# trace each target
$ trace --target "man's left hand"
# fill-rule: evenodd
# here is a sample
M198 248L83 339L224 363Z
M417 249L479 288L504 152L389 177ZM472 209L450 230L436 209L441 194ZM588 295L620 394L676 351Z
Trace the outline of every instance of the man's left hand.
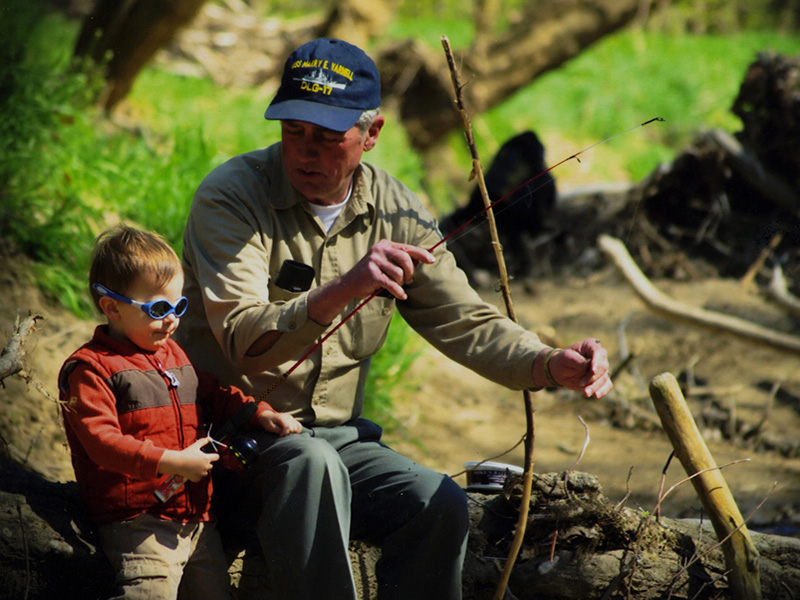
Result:
M613 387L613 383L610 377L607 351L602 346L599 340L592 338L588 338L555 353L549 360L549 369L553 379L560 385L583 393L586 398L603 398Z

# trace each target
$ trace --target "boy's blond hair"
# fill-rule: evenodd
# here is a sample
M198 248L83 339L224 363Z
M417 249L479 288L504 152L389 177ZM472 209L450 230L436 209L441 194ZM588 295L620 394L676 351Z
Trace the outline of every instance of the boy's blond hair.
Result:
M123 224L111 228L100 235L95 242L89 276L89 286L95 306L100 310L99 300L100 295L92 289L93 284L98 283L119 294L126 295L130 287L139 276L148 275L154 277L156 286L162 287L181 272L181 263L175 252L162 236L152 232L142 231Z

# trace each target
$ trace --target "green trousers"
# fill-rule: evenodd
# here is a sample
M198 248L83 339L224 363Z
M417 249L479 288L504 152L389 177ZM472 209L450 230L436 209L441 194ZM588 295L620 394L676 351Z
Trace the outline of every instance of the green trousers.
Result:
M469 524L466 494L451 478L421 466L381 444L381 427L365 419L360 419L332 428L308 428L303 433L280 438L262 431L257 434L260 456L255 465L231 481L230 473L215 482L215 496L223 499L216 505L222 531L227 523L252 519L270 572L275 597L281 600L357 600L348 551L349 539L366 540L381 547L382 557L376 566L379 600L461 600L461 576Z

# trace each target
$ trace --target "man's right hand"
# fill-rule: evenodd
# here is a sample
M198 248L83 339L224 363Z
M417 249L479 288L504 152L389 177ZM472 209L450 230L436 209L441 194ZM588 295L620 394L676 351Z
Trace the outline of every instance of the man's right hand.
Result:
M431 264L436 260L431 253L424 249L406 244L401 244L385 240L381 240L373 246L365 256L347 273L341 279L352 292L354 298L366 298L380 288L386 289L394 296L401 300L405 300L407 296L403 286L413 281L414 271L417 263Z
M340 314L353 299L367 298L379 289L385 289L400 300L406 299L407 295L402 286L412 281L416 263L432 264L435 260L434 256L426 250L412 245L396 243L388 240L381 240L373 246L363 258L349 271L339 278L326 283L308 293L308 317L322 325L330 324L336 316Z

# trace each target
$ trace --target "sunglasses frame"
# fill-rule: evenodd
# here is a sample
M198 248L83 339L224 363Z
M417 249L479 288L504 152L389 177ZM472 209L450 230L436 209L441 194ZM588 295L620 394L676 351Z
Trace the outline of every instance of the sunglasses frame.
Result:
M131 299L115 292L98 283L94 283L91 288L99 294L140 308L150 318L156 320L161 320L174 313L177 318L183 317L188 307L188 298L181 296L174 306L168 301L164 299L160 299L145 303L139 302ZM153 306L162 302L166 303L169 307L169 310L159 317L151 313ZM182 302L184 302L183 309L179 314L177 309Z

